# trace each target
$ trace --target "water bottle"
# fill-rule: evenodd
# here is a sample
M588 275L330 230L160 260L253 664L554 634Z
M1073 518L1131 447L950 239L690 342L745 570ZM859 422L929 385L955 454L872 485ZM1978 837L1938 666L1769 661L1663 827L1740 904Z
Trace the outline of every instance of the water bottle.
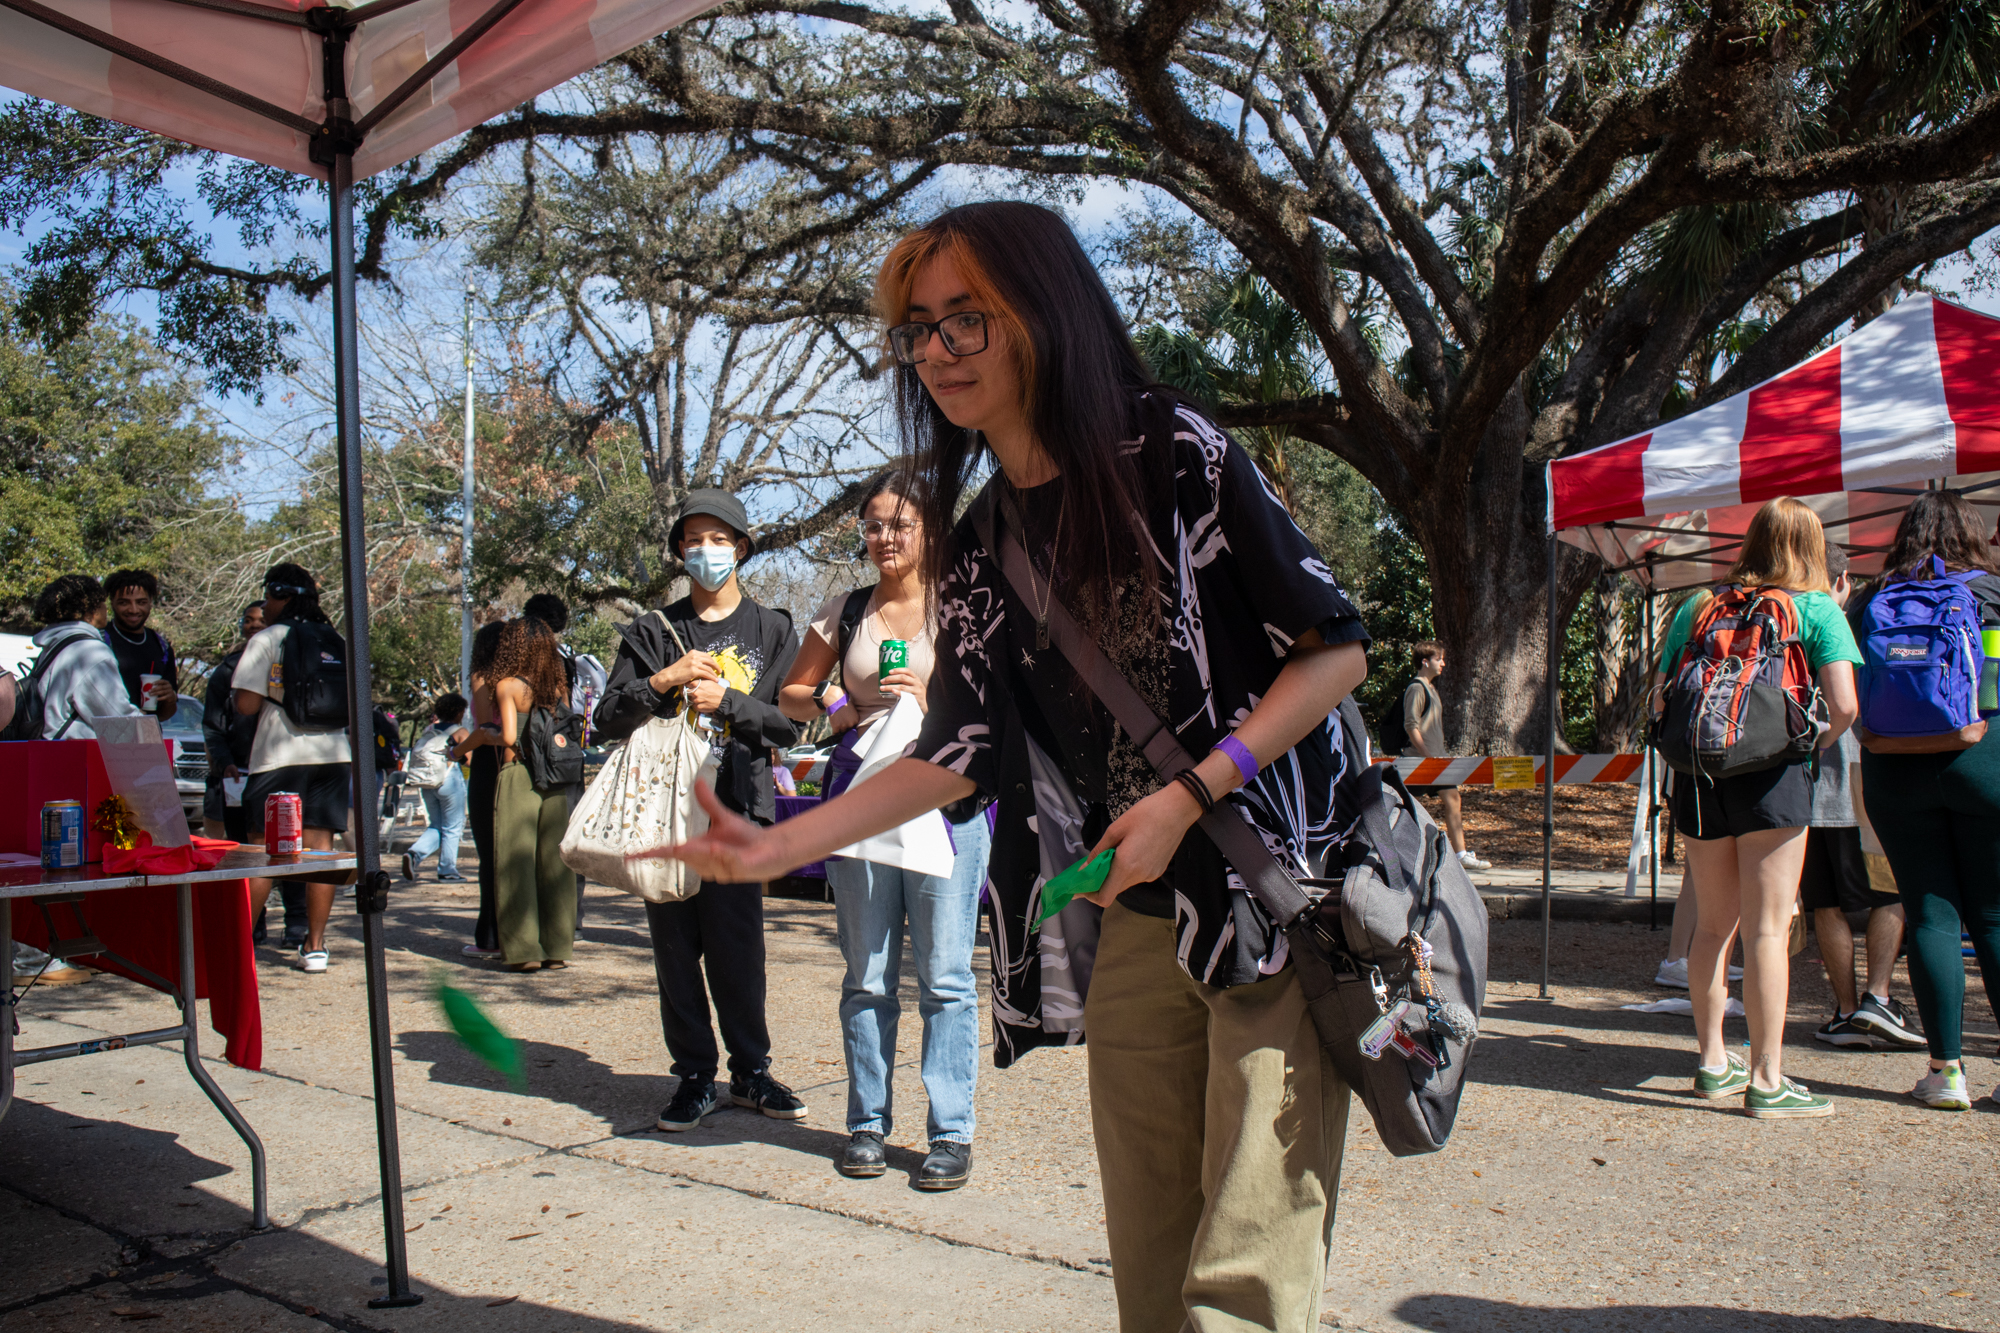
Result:
M1981 636L1984 660L1979 683L1977 706L1982 717L2000 713L2000 626L1982 626Z

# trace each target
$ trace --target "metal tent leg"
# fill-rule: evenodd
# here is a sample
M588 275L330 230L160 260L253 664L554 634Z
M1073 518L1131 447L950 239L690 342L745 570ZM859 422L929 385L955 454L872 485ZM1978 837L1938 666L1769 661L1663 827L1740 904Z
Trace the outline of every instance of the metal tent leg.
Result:
M1542 891L1542 967L1540 998L1548 998L1551 943L1553 811L1554 770L1557 737L1560 652L1557 637L1558 622L1555 599L1556 579L1557 538L1552 532L1547 539L1547 581L1546 586L1548 735L1543 780L1544 808L1543 830L1544 842Z
M389 877L380 868L380 825L374 813L374 770L364 490L360 428L357 319L355 300L352 146L331 153L330 175L335 375L343 571L348 634L348 675L354 811L359 815L354 833L359 865L356 899L362 926L387 1275L387 1294L368 1303L376 1308L416 1305L423 1299L410 1291L404 1229L402 1187L382 920Z
M191 884L177 885L178 976L175 998L181 1009L184 1032L182 1039L184 1061L191 1076L248 1147L251 1158L253 1197L252 1227L259 1230L269 1227L266 1150L255 1130L202 1065L198 1043L199 1016L195 997L197 993Z

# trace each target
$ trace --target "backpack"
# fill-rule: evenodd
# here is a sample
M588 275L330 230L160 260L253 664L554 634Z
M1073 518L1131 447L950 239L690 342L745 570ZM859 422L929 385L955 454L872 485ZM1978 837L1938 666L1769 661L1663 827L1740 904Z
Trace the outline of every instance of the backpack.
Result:
M452 728L434 725L421 734L412 749L405 769L407 781L418 788L432 789L441 786L448 773L450 762L446 752L450 746Z
M294 726L317 728L342 727L350 723L346 663L346 646L343 638L331 625L290 620L281 649L284 696L281 707Z
M1900 578L1884 583L1869 599L1860 616L1859 740L1874 753L1929 753L1962 750L1977 744L1988 729L1977 708L1977 690L1985 664L1979 598L1969 585L1983 570L1948 575L1941 560L1932 556L1934 578Z
M1404 705L1408 686L1395 692L1393 699L1378 718L1377 727L1383 753L1393 756L1401 755L1408 746L1408 723Z
M47 702L43 691L44 679L58 656L71 645L89 636L73 635L45 648L17 692L15 713L4 730L0 730L0 741L39 740L44 738ZM72 713L52 739L60 739L77 718Z
M591 716L598 701L604 696L608 683L608 674L604 666L594 655L585 653L566 656L571 694L570 709L587 719Z
M845 657L854 635L866 614L868 604L875 589L873 585L851 590L845 599L838 621L836 637L836 663L844 670Z
M528 711L521 728L520 757L527 768L531 783L538 791L561 789L582 783L584 770L584 718L560 701L553 705L537 705Z
M1822 729L1817 717L1820 696L1800 637L1800 617L1791 593L1779 588L1726 585L1702 609L1665 687L1665 706L1653 726L1653 742L1668 765L1678 771L1718 779L1771 768L1812 756Z

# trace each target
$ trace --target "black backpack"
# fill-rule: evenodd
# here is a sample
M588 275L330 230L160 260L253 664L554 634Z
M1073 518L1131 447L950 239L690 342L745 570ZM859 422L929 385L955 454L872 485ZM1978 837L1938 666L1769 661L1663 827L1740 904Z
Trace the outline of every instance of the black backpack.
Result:
M281 649L284 695L281 707L294 726L320 728L347 726L350 722L345 641L331 625L291 620Z
M1405 709L1407 686L1397 691L1378 719L1378 730L1381 752L1390 756L1400 756L1409 745L1407 716Z
M42 688L46 673L63 651L87 636L73 635L45 649L17 693L15 713L4 730L0 730L0 741L42 740L46 719L46 700ZM60 739L76 719L73 712L52 739Z
M522 762L526 765L532 786L541 791L565 788L582 783L584 774L584 718L568 707L567 699L550 706L537 705L529 710L521 728L519 751Z
M837 653L836 663L844 670L845 657L854 635L865 616L869 602L875 589L875 584L852 590L846 597L838 620L836 649Z

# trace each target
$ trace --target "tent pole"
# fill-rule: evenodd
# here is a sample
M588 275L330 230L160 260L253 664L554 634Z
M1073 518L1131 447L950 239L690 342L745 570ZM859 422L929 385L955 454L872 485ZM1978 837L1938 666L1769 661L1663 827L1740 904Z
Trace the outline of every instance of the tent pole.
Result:
M1556 584L1557 537L1552 531L1547 538L1547 580L1546 584L1548 737L1543 779L1544 811L1543 828L1544 844L1542 888L1542 970L1540 998L1549 998L1549 964L1551 943L1553 808L1560 655L1557 639Z
M1647 841L1650 889L1649 916L1649 930L1657 930L1660 848L1659 827L1660 819L1658 757L1651 745L1649 728L1641 733L1644 746L1648 809ZM1654 660L1656 627L1655 596L1648 588L1644 610L1644 625L1645 679L1649 684ZM1648 720L1648 709L1642 709L1642 723Z
M409 1289L382 917L390 878L381 869L380 831L376 808L363 474L361 444L353 231L353 168L351 147L333 153L329 167L336 417L339 461L342 560L348 637L349 732L352 754L354 841L360 863L355 904L361 916L387 1271L387 1294L368 1302L373 1308L410 1306L422 1300Z

